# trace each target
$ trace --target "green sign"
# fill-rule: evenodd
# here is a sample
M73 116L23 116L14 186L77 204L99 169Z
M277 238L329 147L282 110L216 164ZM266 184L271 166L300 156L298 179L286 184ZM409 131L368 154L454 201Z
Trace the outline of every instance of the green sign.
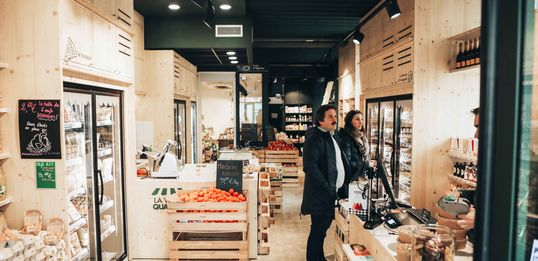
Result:
M56 181L55 162L36 162L36 178L37 188L55 189L56 187Z

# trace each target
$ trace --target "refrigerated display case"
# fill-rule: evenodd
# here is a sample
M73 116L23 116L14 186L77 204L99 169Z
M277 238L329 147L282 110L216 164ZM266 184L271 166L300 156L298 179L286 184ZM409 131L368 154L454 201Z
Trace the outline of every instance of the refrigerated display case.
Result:
M366 100L366 104L367 112L366 127L370 144L370 155L374 159L379 153L387 170L388 181L392 186L395 197L399 200L405 203L409 203L410 199L411 181L412 130L412 95L403 95ZM382 186L376 186L379 191Z
M190 163L194 164L196 163L197 155L196 151L197 145L197 107L196 102L191 102L191 111L190 109L191 115L190 114L191 120L190 119L191 134L191 139L190 144L191 154L191 158Z
M64 102L64 121L66 149L66 176L68 199L68 213L70 218L69 235L72 260L120 260L126 257L126 248L123 169L121 117L121 93L108 93L87 87L81 88L77 85L65 84Z
M182 164L182 165L186 164L186 146L185 148L186 142L186 111L187 107L186 106L186 101L178 100L174 100L174 118L175 140L177 143L177 153L178 159Z

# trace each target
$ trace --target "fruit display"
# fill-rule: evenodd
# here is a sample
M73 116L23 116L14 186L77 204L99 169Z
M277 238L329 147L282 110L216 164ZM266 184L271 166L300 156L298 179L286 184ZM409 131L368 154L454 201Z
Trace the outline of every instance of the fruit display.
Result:
M285 151L297 150L297 148L292 144L287 143L284 141L278 140L280 141L273 141L269 142L269 146L267 148L268 150L272 150Z
M141 168L137 170L137 177L144 177L148 176L148 170L145 168Z
M187 192L178 191L177 193L180 202L245 202L247 199L243 194L239 193L232 188L227 191L222 190L214 188L207 189L191 192L185 193Z

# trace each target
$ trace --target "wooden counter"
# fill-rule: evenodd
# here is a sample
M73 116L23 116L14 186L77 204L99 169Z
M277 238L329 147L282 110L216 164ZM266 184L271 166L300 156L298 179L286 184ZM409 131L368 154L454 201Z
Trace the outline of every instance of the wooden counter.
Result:
M363 228L364 222L355 215L350 215L349 244L361 244L367 247L367 248L371 253L375 260L396 260L397 255L396 251L397 239L398 235L390 235L388 231L382 224L373 230L368 230ZM468 243L465 249L457 251L455 261L462 261L473 260L472 255L472 244ZM354 260L349 251L344 251L349 261L350 260Z

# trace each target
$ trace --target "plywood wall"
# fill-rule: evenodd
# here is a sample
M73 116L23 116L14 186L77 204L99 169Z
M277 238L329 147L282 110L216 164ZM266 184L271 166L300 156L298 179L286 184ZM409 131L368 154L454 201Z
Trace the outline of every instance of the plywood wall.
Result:
M13 0L2 0L0 4L0 62L9 64L8 68L0 71L0 92L2 99L0 106L9 109L9 113L0 116L0 134L5 151L11 153L11 157L0 163L7 180L8 196L13 198L14 203L9 206L6 212L8 224L11 228L20 228L23 223L24 211L28 209L41 209L46 220L53 217L65 218L65 199L60 192L65 189L63 171L64 166L62 161L55 160L57 173L56 178L57 188L49 190L37 190L35 176L35 160L20 159L17 105L19 99L61 99L62 93L62 75L60 62L59 35L58 1L52 0L35 1Z
M412 203L416 206L432 209L433 204L449 189L449 182L447 177L452 169L451 162L447 155L450 137L455 136L472 137L474 133L473 116L469 111L479 105L479 69L466 72L449 73L448 63L449 59L449 43L447 38L473 28L480 26L480 0L457 0L445 1L415 0L415 40L414 47L415 51L413 101L413 140L412 169L413 173L412 186Z

